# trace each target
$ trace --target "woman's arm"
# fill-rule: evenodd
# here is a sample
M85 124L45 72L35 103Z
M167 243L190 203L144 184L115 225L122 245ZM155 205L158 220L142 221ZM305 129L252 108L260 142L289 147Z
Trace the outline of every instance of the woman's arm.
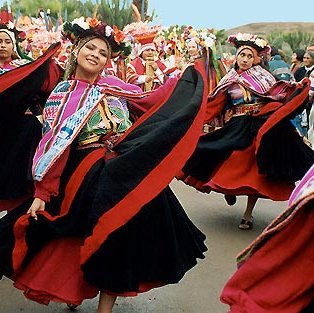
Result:
M45 211L45 204L50 201L51 196L58 196L59 190L60 178L67 162L69 156L70 148L69 146L65 151L60 157L53 165L41 181L35 181L35 190L33 203L27 212L29 214L37 221L37 211Z
M51 196L58 196L59 190L60 178L65 167L69 156L70 150L69 146L64 152L57 160L48 171L41 181L35 181L35 192L34 197L39 198L45 202L49 202Z

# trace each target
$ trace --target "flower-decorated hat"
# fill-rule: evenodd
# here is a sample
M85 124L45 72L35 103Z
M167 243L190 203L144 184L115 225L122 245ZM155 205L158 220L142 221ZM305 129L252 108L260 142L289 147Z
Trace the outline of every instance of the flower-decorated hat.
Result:
M135 37L136 41L140 44L139 53L139 55L141 55L143 51L151 49L156 51L156 47L154 41L155 37L157 34L157 32L152 32L154 33L149 33L136 36Z
M253 52L254 58L254 64L258 64L260 62L262 54L268 54L271 52L271 48L268 44L267 41L262 38L261 38L256 35L248 33L236 33L238 34L230 35L228 38L228 42L232 45L237 48L237 56L243 49L247 48L249 49Z
M128 35L134 38L134 40L139 46L138 51L138 55L141 55L143 51L150 49L156 50L156 46L154 42L156 35L160 32L161 28L160 26L149 26L146 22L138 21L140 22L135 22L128 25L124 28L124 32Z
M201 55L202 53L202 49L208 50L209 49L215 49L216 35L215 37L214 30L210 29L203 29L197 30L192 27L193 26L189 26L184 29L182 36L182 37L186 44L190 41L195 41L199 51Z
M66 22L63 24L62 31L63 36L68 39L74 44L86 37L95 36L101 37L107 40L111 48L111 57L115 57L122 53L125 57L131 53L131 46L125 39L125 34L115 26L112 27L95 18L87 18L85 22L84 16L79 18L75 19L71 22Z
M271 49L272 48L268 45L267 41L262 38L261 38L256 35L248 33L238 33L236 34L230 35L228 38L228 42L230 43L238 49L243 46L250 46L256 49L259 53L263 52L266 53L270 53Z

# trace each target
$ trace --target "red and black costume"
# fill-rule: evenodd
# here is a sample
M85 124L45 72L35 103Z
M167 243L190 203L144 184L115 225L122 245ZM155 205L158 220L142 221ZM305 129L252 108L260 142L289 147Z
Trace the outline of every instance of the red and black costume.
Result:
M36 116L41 114L39 106L43 106L49 94L59 81L60 77L60 71L56 64L53 62L52 58L59 48L61 44L55 44L42 56L36 60L31 62L21 62L24 60L13 60L2 68L0 79L0 101L1 105L0 126L0 132L2 137L1 144L0 161L1 165L0 174L0 210L5 210L10 208L10 200L31 195L33 191L32 179L29 165L31 164L35 151L37 145L41 137L42 126Z
M49 120L43 125L48 127L46 134L39 145L34 164L34 176L41 189L45 189L45 175L61 181L58 192L49 191L50 199L44 212L39 212L37 221L25 214L32 200L27 201L0 220L0 273L14 280L17 287L23 289L27 298L46 304L51 300L79 304L85 299L95 297L100 289L118 295L133 295L161 285L177 283L187 271L197 264L197 258L203 258L206 247L204 243L205 237L190 220L168 185L176 173L183 165L194 149L202 127L207 94L203 68L199 65L187 69L179 81L171 80L166 86L146 95L129 93L102 80L93 85L83 81L71 80L60 83L49 98L46 106L47 112L54 113L53 128L49 129ZM109 117L108 109L119 114L117 107L111 106L111 97L122 102L121 97L128 100L130 111L135 111L139 119L115 140L119 127L101 137L86 136L83 141L97 139L82 146L78 144L83 128L95 114L94 109L104 104L107 118ZM56 149L58 157L50 153L51 149ZM80 97L79 89L86 97ZM115 119L109 119L112 126ZM82 100L72 102L74 98ZM98 99L94 103L89 99ZM80 110L87 110L82 115ZM56 109L55 100L59 103ZM71 103L77 107L71 108Z
M209 96L205 121L209 122L218 116L221 123L220 128L210 133L205 133L201 136L196 149L178 176L188 184L204 192L208 192L212 190L226 194L241 195L254 195L275 200L287 200L297 181L302 178L314 161L314 151L306 145L296 131L289 119L303 109L307 100L309 87L309 81L305 80L298 84L281 81L277 83L270 73L258 65L240 74L233 69L223 78L213 93Z

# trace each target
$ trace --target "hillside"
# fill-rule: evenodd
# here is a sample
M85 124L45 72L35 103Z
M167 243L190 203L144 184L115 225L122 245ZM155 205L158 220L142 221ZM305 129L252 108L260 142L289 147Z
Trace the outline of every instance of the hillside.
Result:
M252 23L244 25L234 28L225 30L228 35L233 34L239 32L244 32L256 34L262 36L268 35L273 32L295 32L300 31L306 33L312 33L314 37L314 23L296 22L267 22L263 23Z

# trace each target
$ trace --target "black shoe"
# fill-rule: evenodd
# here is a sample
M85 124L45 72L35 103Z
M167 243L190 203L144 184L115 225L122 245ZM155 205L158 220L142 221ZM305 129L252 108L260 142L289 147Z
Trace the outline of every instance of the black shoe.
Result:
M78 305L73 304L69 303L70 304L67 304L68 309L71 311L75 311L78 306Z
M224 197L227 203L227 204L231 206L235 204L237 200L235 195L233 195L225 194Z
M250 220L247 220L243 218L240 223L238 227L239 229L244 230L249 230L253 228L253 215Z

